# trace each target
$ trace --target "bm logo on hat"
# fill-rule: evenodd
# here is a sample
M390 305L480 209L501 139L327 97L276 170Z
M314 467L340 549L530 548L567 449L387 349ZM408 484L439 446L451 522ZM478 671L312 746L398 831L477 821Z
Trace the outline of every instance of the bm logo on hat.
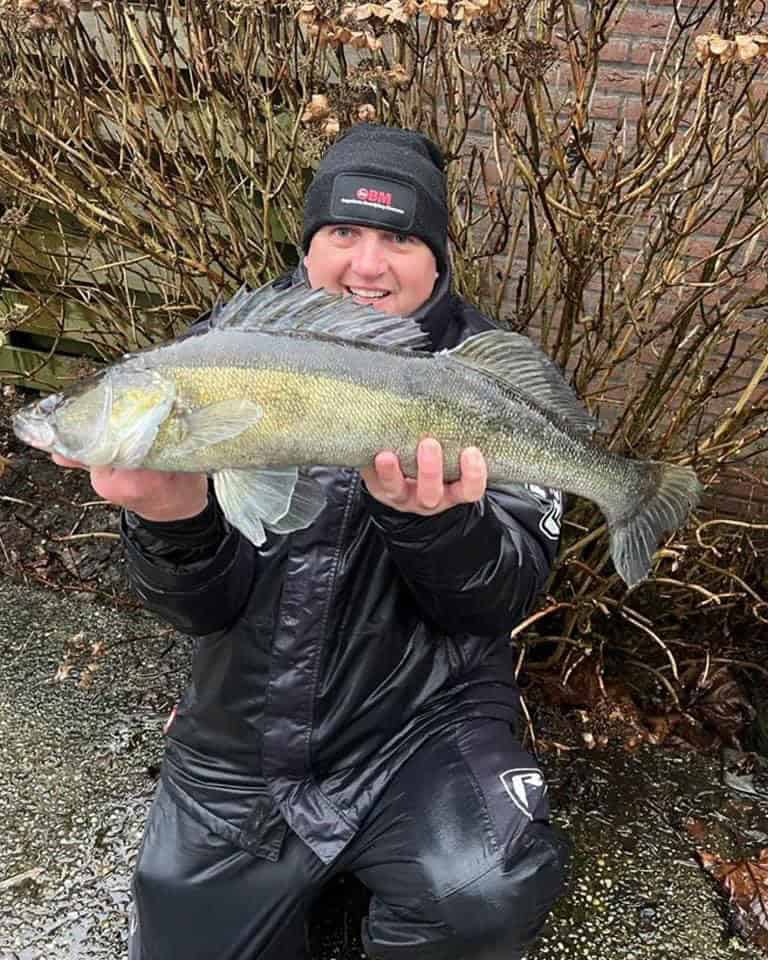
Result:
M417 200L414 188L410 185L393 180L361 174L338 174L334 180L331 201L331 215L338 220L368 224L374 227L407 231L414 222Z
M370 188L362 187L357 190L356 195L357 199L364 202L381 204L389 208L392 204L392 193Z

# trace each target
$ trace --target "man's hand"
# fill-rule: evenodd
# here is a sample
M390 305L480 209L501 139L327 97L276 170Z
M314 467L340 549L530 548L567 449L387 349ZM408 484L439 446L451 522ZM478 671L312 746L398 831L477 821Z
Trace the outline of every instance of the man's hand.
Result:
M166 522L191 518L201 513L206 508L208 487L206 475L202 474L116 469L105 466L90 468L91 485L97 494L110 502L123 507L150 521ZM62 467L88 469L84 464L53 454L52 459Z
M452 483L443 483L443 457L442 448L438 441L428 438L421 441L417 450L417 477L413 479L403 476L398 458L393 452L383 451L376 456L373 467L364 468L361 472L369 492L377 500L399 511L427 516L441 513L459 504L479 501L485 493L487 481L487 468L484 457L477 448L469 447L462 451L460 459L460 478Z

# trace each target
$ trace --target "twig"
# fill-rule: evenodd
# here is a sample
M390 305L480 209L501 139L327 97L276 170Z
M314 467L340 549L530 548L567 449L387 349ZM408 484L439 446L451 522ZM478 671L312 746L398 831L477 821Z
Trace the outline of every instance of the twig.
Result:
M649 672L667 689L678 708L683 709L678 696L671 683L660 671L649 664L630 658L626 658L625 662Z
M566 602L559 602L551 605L531 615L514 627L510 633L510 640L514 640L519 634L526 630L534 623L548 615L562 609L572 609L574 604Z
M648 626L640 621L637 617L636 612L624 607L619 610L620 615L634 626L644 632L656 642L664 652L670 663L673 675L679 683L679 677L677 663L671 651L664 641Z
M535 755L538 753L537 739L534 726L530 715L524 695L520 692L519 698L521 709L525 717L527 732L531 739L532 751Z
M28 881L34 881L44 873L44 868L40 867L35 867L26 871L1 881L0 882L0 893L22 885Z
M52 536L48 538L53 542L63 542L76 540L95 539L100 538L118 540L120 539L120 535L116 533L96 531L98 532L68 534L63 536Z
M0 501L8 502L24 506L33 507L36 505L34 503L17 498L12 497L4 495L0 495Z

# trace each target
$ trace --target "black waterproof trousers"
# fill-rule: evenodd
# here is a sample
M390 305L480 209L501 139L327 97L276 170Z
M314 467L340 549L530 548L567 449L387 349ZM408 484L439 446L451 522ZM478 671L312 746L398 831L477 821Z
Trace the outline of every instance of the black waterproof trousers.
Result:
M562 887L568 843L548 824L547 790L535 761L518 744L506 722L472 719L449 728L421 748L397 773L355 838L331 864L324 864L294 832L284 831L268 856L258 858L248 851L247 834L239 844L231 834L225 837L203 810L189 805L170 783L161 785L151 811L135 875L129 960L306 960L305 921L311 904L327 881L341 872L354 873L373 893L362 936L369 957L390 960L518 960L537 935ZM260 824L250 817L247 828L258 832Z

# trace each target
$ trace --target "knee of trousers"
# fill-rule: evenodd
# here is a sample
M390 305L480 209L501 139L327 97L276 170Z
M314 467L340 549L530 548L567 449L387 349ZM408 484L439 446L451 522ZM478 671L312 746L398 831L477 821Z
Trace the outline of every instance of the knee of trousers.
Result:
M136 901L143 901L147 898L152 899L170 894L180 885L178 877L170 870L164 868L161 859L147 859L139 860L134 870L132 881L132 885Z
M534 822L516 842L505 852L501 862L474 880L438 901L441 920L449 926L458 940L466 944L486 948L478 951L478 956L489 957L509 957L529 947L540 932L553 905L563 890L570 847L568 841L557 831L545 823ZM473 955L469 948L464 955Z

